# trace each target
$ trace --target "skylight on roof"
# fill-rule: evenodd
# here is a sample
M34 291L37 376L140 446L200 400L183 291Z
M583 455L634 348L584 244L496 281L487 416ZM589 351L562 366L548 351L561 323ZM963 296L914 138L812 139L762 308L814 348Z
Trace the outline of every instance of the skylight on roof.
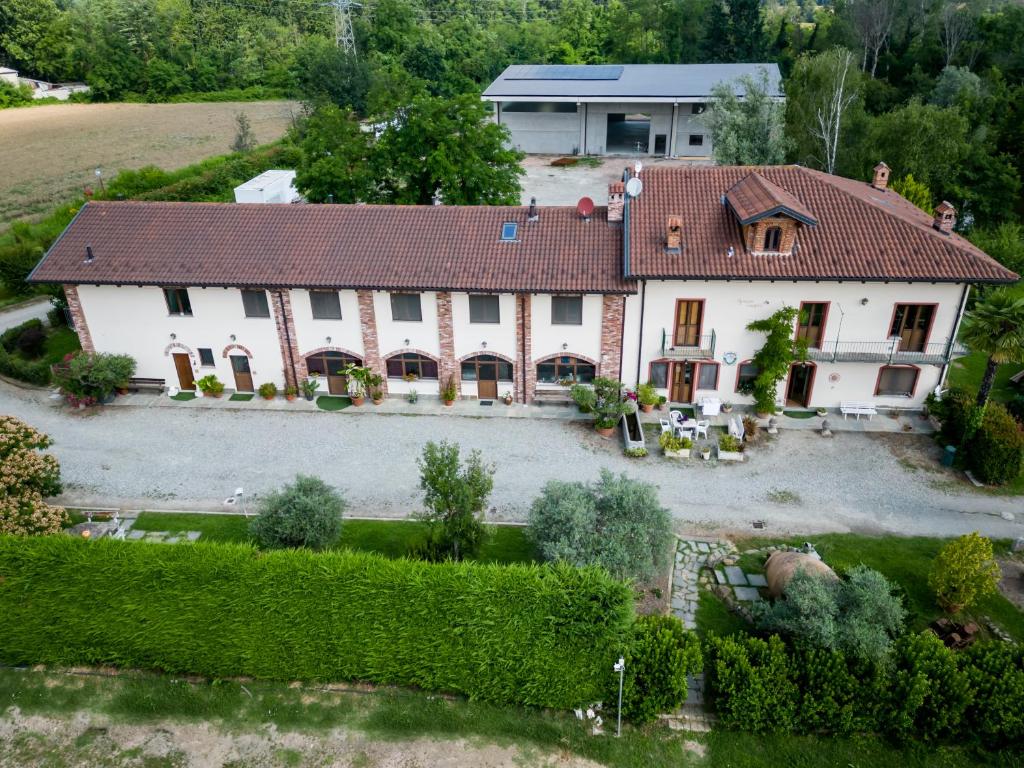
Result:
M518 224L515 222L505 222L502 226L500 239L503 241L514 241L517 239L518 229Z

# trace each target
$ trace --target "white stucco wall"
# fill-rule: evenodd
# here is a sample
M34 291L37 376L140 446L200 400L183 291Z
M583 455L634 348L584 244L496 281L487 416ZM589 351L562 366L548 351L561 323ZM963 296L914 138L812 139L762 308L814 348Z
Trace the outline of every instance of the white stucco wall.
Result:
M600 343L602 295L584 295L582 307L582 325L552 324L551 296L546 294L538 294L531 297L531 348L533 360L537 361L556 355L580 355L599 362L600 355Z
M786 305L797 307L803 302L829 302L829 311L824 332L825 347L830 342L886 342L896 303L938 304L928 343L944 343L951 334L956 319L963 286L951 284L895 283L794 283L673 281L647 283L644 304L644 335L639 351L640 371L638 380L637 368L640 296L629 298L627 309L623 380L630 384L648 381L650 361L661 359L662 329L671 337L677 299L704 299L703 334L717 333L714 360L720 364L718 390L695 390L695 401L708 394L738 404L752 401L735 391L737 365L753 356L763 343L764 335L746 331L748 322L765 318ZM922 364L914 398L873 396L881 363L818 363L811 395L811 406L837 407L844 400L869 400L881 406L917 407L939 380L940 367ZM726 365L722 358L730 351L738 357L735 365ZM779 385L779 397L785 396L785 380ZM829 381L831 374L838 374L838 381Z
M293 317L298 345L301 354L305 356L313 350L325 347L335 347L349 351L362 359L364 351L357 296L356 292L351 290L339 290L342 320L314 319L308 290L290 290ZM390 305L388 310L390 318Z
M241 344L251 352L250 366L255 387L268 380L284 387L283 362L273 317L276 308L268 293L271 318L245 318L240 290L234 289L210 288L188 288L193 316L169 315L162 288L154 287L80 285L77 290L96 351L131 354L137 361L137 377L164 378L169 386L178 386L178 378L171 353L187 351L176 347L165 354L165 348L173 342L186 346L193 353L193 369L196 380L212 372L231 390L235 387L230 361L222 355L229 344ZM198 348L213 349L215 366L199 367ZM235 349L229 354L243 354Z

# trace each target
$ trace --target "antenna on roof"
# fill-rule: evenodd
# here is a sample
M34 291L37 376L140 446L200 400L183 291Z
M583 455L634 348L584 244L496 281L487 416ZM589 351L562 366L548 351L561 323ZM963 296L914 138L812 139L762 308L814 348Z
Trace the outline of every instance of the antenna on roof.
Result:
M595 206L593 200L589 197L583 197L578 202L576 209L577 214L585 221L589 222Z

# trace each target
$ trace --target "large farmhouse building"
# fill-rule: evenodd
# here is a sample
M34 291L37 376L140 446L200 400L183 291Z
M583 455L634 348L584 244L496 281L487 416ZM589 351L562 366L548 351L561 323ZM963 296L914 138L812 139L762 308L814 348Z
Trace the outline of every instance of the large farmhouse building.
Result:
M650 381L673 402L692 403L708 398L747 403L742 386L758 372L751 361L765 338L746 327L787 305L801 310L792 332L809 343L808 361L794 364L777 392L780 405L837 408L844 401L870 402L879 407L915 408L946 376L971 283L1008 283L1018 278L953 231L954 211L944 202L931 217L887 188L888 168L879 164L871 185L799 167L692 167L644 171L642 193L628 197L621 182L610 185L607 205L596 207L450 207L117 202L88 202L34 271L32 281L64 284L83 349L134 355L139 375L190 390L197 378L212 372L236 391L250 391L264 381L290 385L318 372L324 390L344 393L343 364L356 361L386 375L386 392L431 394L451 378L463 397L495 398L509 391L519 403L566 396L568 385L607 375L633 385Z
M715 85L730 82L740 98L745 92L739 78L749 76L760 82L764 78L770 93L782 100L780 68L774 63L710 64L548 65L511 65L484 91L483 98L494 103L494 120L510 129L511 143L524 153L582 155L624 154L710 158L712 145L702 117Z

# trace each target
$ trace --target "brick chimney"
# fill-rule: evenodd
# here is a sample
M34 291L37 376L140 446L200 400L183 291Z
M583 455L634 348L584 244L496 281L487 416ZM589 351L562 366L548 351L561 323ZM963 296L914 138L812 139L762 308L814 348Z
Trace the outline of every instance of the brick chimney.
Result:
M875 189L883 191L887 189L890 172L890 168L884 162L880 162L873 168L873 179L871 184Z
M681 250L681 231L682 221L680 217L676 216L669 216L667 222L667 232L666 249L672 251L677 251Z
M623 182L617 181L609 184L608 191L608 202L607 219L609 223L618 222L622 222L624 217L624 206L625 186Z
M952 232L956 222L956 209L947 201L942 201L935 209L933 223L933 227L944 234L949 234Z

